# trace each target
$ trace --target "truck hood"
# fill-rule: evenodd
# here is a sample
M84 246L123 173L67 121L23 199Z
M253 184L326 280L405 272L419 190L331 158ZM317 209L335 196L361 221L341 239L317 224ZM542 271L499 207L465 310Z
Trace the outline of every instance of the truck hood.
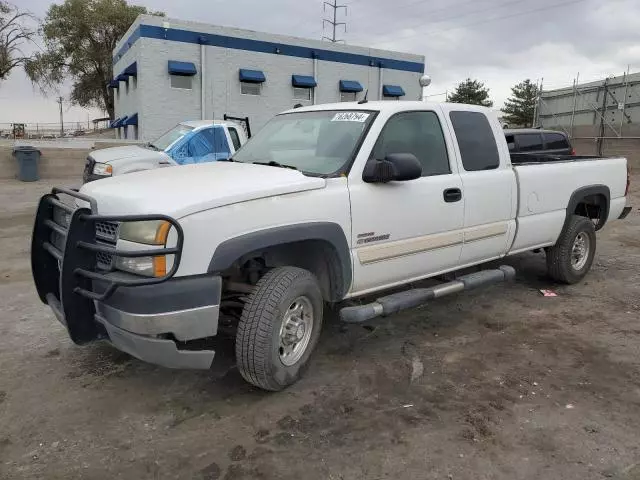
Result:
M83 185L80 191L96 199L99 214L164 214L179 218L198 212L226 205L268 197L324 188L327 182L322 178L305 176L299 171L283 168L250 164L227 162L212 162L146 171L108 178Z
M151 160L158 161L166 161L169 157L163 152L145 148L135 145L115 147L92 151L89 155L97 162L110 164L115 167L122 163L128 163L132 161L147 161Z

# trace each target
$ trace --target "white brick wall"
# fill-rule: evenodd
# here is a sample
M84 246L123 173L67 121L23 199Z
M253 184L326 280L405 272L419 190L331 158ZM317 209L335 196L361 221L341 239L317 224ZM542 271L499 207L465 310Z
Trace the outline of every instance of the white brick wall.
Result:
M201 119L201 82L200 45L196 44L140 37L114 65L114 76L119 74L135 60L138 66L137 88L132 90L131 81L128 94L122 82L116 100L116 118L138 112L139 137L150 141L180 121ZM275 114L290 108L297 103L308 104L312 102L294 99L291 74L313 75L313 59L211 46L205 46L205 117L220 119L225 113L236 116L249 116L254 133ZM424 62L424 57L415 55L349 46L195 23L163 19L158 17L140 16L129 32L134 32L136 24L161 26L167 20L171 28L275 42L341 52L416 62ZM379 67L374 67L318 60L316 76L316 103L338 102L340 98L339 80L357 80L369 91L368 98L376 101L379 97ZM420 95L419 73L383 68L383 84L401 85L406 93L405 99L414 100ZM197 66L198 74L192 77L192 90L171 89L168 71L168 60L191 62ZM260 96L241 95L240 91L239 68L262 70L266 77ZM115 50L114 55L124 45L125 37ZM361 91L358 100L365 95Z

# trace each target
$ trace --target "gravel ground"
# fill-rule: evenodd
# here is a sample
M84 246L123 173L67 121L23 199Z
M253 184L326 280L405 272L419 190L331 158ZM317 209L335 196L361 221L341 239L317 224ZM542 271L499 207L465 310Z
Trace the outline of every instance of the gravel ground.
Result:
M52 186L44 182L29 184L0 181L0 305L0 478L23 479L121 478L248 479L599 479L640 480L640 216L636 207L627 219L610 225L598 235L598 251L592 271L583 283L573 286L556 286L545 276L544 256L528 253L508 260L518 271L517 282L446 298L427 306L362 326L343 327L334 319L328 320L310 370L302 381L282 393L264 393L244 383L233 365L233 343L221 339L214 367L208 372L173 371L145 364L104 344L76 347L48 309L39 302L30 277L29 253L32 219L37 198ZM640 178L635 176L632 203L640 207ZM559 297L542 297L540 288L553 288Z

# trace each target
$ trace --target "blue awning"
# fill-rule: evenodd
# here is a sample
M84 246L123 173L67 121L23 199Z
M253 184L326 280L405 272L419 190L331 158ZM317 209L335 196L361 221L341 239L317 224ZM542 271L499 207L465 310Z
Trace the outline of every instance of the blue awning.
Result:
M317 83L313 76L297 75L292 75L292 84L294 87L309 88L317 87Z
M391 85L383 85L383 96L390 97L398 97L403 96L406 94L401 86Z
M134 62L126 68L123 73L124 75L131 76L137 76L137 62Z
M172 60L168 60L168 71L170 75L191 76L196 75L197 71L195 64L190 62L184 62Z
M131 125L136 126L138 125L138 114L136 113L127 118L122 124L121 126L127 126Z
M123 116L125 117L122 117L114 123L114 128L118 128L124 126L125 123L128 118L128 116Z
M128 76L123 74L119 74L115 79L115 81L119 82L121 81L128 82Z
M346 80L340 80L339 85L340 91L343 92L359 92L363 91L363 87L362 86L358 81Z
M107 85L108 88L116 89L119 88L119 82L116 80L111 80Z
M263 72L259 70L239 69L239 77L240 81L245 82L258 83L262 83L266 81L266 78Z
M120 120L120 118L117 118L110 122L109 128L115 128L117 124Z

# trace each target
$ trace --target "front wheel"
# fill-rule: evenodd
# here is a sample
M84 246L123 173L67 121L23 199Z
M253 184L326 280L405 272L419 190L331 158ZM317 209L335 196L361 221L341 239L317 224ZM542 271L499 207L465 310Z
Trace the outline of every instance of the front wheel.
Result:
M279 267L271 270L260 279L245 305L240 320L236 337L236 355L238 367L245 380L265 390L278 391L294 383L302 376L319 338L323 314L323 299L316 277L308 271L297 267Z
M555 280L569 284L576 284L585 277L592 265L596 248L596 237L594 224L590 219L580 216L572 215L559 237L556 245L547 250L547 267L549 275Z

